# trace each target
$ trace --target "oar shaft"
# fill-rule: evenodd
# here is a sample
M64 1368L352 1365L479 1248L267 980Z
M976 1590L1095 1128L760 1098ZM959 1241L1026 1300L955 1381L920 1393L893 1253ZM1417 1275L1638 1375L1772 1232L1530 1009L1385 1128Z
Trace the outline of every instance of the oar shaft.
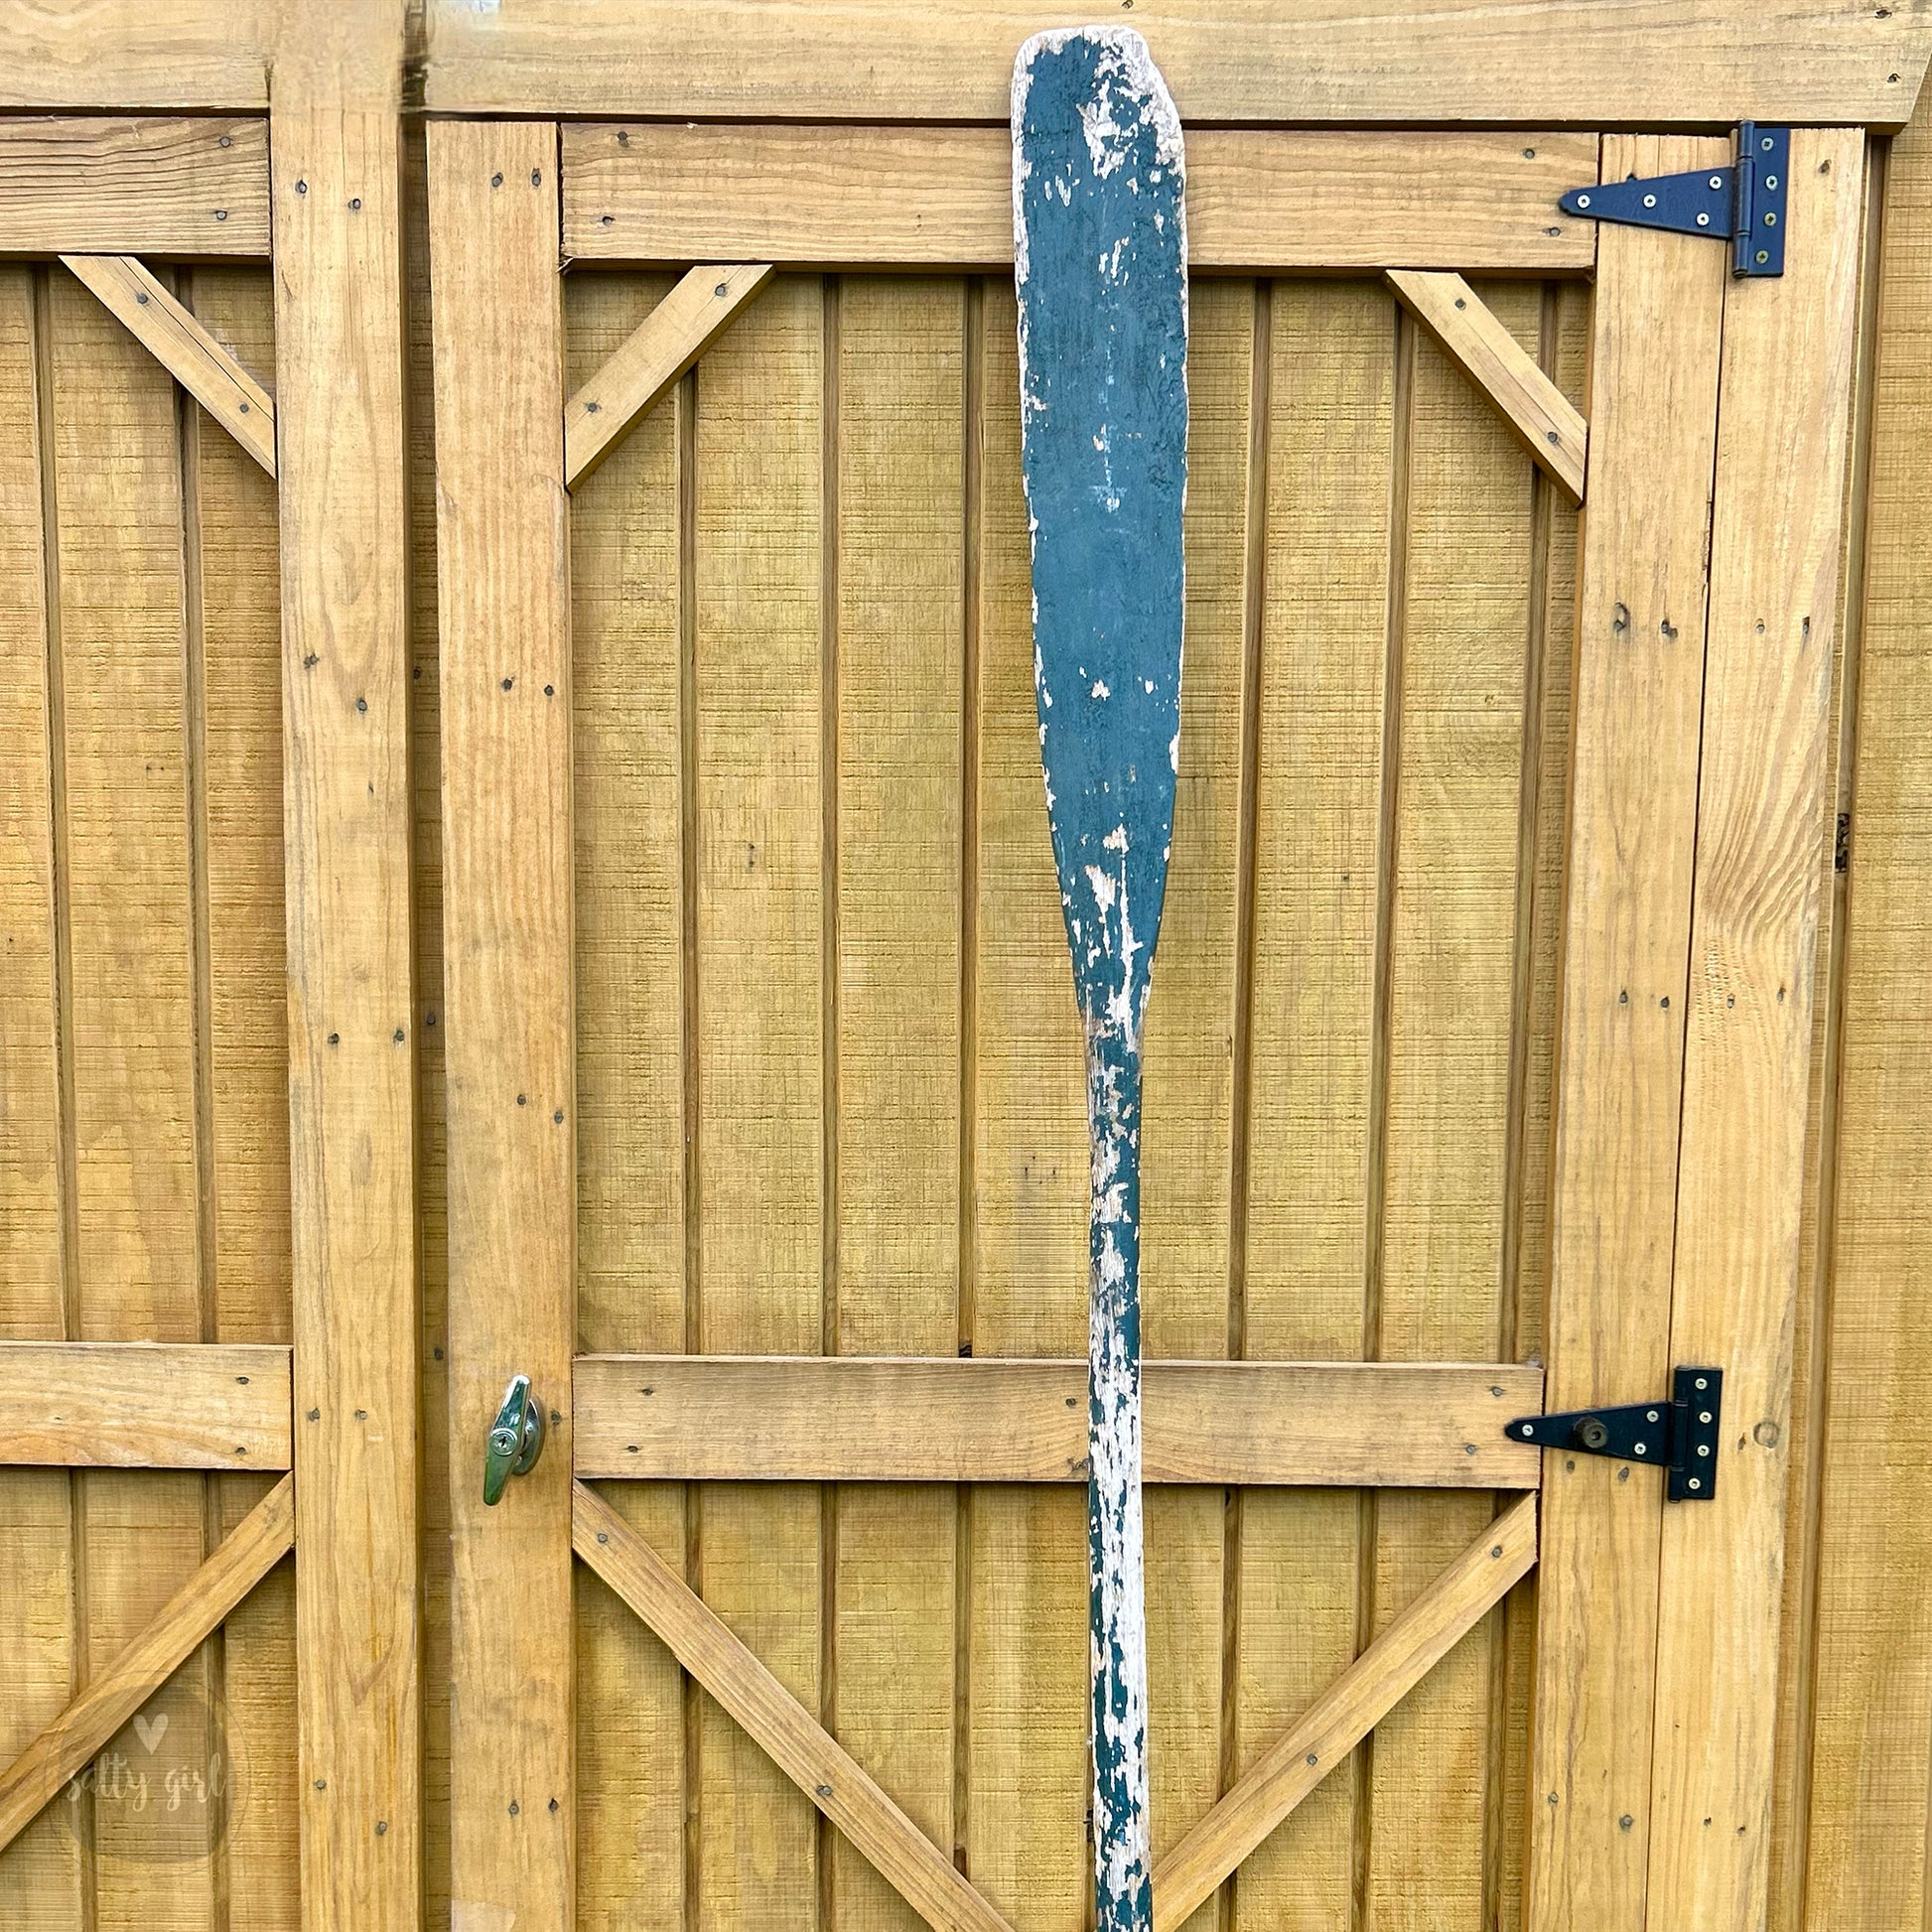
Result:
M1093 1803L1098 1932L1139 1932L1151 1923L1151 1849L1149 1841L1148 1705L1142 1496L1139 1127L1141 1090L1141 1054L1118 1030L1092 1029L1088 1039L1088 1091L1091 1144L1088 1527L1089 1531Z

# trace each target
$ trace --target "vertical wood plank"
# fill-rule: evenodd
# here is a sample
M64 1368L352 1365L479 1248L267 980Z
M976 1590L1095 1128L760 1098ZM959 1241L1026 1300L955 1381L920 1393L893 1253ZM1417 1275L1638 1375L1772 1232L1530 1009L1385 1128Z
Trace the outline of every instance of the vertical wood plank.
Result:
M293 35L277 67L272 143L282 601L284 769L298 1539L309 1556L297 1565L302 1907L305 1932L405 1932L421 1919L418 1462L406 518L398 113L381 88Z
M1932 1072L1932 962L1926 934L1932 824L1924 744L1932 718L1932 591L1924 567L1922 462L1932 423L1932 140L1924 113L1892 144L1885 172L1863 633L1859 673L1840 1071L1829 1325L1813 1344L1828 1351L1823 1477L1812 1675L1816 1704L1805 1777L1809 1854L1789 1922L1811 1928L1858 1922L1920 1924L1928 1907L1926 1787L1932 1762L1932 1605L1922 1582L1932 1564L1932 1522L1923 1506L1923 1471L1932 1457L1932 1332L1921 1285L1932 1246L1932 1165L1924 1122Z
M403 125L403 193L406 480L409 510L407 616L410 668L410 776L413 807L413 958L416 975L416 1166L420 1329L418 1390L421 1443L422 1733L423 1908L432 1927L451 1920L449 1778L451 1501L448 1387L446 1120L447 1100L444 1057L440 680L436 574L435 430L426 135L422 121Z
M214 1286L221 1340L287 1343L289 1336L287 1032L282 840L281 697L273 646L280 626L275 483L197 407L193 412L194 535L201 611L202 672L199 711L205 798ZM271 279L257 269L197 268L185 299L216 339L254 368L274 367Z
M207 1128L204 1232L211 1241L213 1339L283 1343L290 1340L287 1022L282 831L279 567L275 484L231 437L184 398L185 474L192 491L189 564L200 610L199 675L191 665L189 716L201 759L199 842L205 925ZM297 1925L300 1908L293 1566L280 1565L231 1612L217 1638L218 1700L229 1776L221 1803L223 1883L229 1919L264 1931ZM180 293L197 318L250 368L274 368L271 280L260 269L197 268ZM217 1479L214 1534L226 1536L267 1493L271 1476Z
M821 554L823 292L818 277L777 280L711 348L698 374L696 427L697 959L700 1109L700 1344L706 1352L819 1353L822 1339L822 864ZM755 1743L708 1701L700 1725L697 1926L751 1932L795 1927L817 1893L817 1814ZM821 1498L815 1488L708 1487L700 1500L698 1584L707 1602L809 1709L818 1706L820 1668Z
M1513 1049L1513 1168L1506 1206L1503 1358L1542 1361L1551 1259L1551 1226L1573 732L1573 689L1582 516L1553 484L1538 484L1538 549L1532 556L1533 655L1523 798L1523 877L1519 880L1517 1036ZM1505 1600L1502 1675L1494 1705L1491 1743L1500 1760L1492 1776L1489 1826L1494 1895L1491 1908L1499 1932L1522 1932L1528 1910L1530 1785L1537 1676L1537 1573L1533 1570ZM1544 286L1542 360L1564 394L1583 409L1590 349L1591 289L1568 282Z
M973 1347L978 1355L1084 1355L1086 1345L1087 1159L1083 1051L1044 804L1032 677L1031 585L1027 517L1020 473L1016 311L1011 287L989 281L983 308L983 473L979 591L981 621L976 951ZM972 1496L969 1726L966 1748L968 1876L1004 1914L1046 1932L1080 1932L1092 1887L1082 1824L1089 1793L1084 1499L1074 1489L987 1489Z
M0 272L0 625L6 672L0 679L0 1173L7 1211L0 1219L0 1281L7 1339L61 1339L64 1317L55 935L55 851L45 545L55 534L44 530L33 270L19 265Z
M1515 1002L1524 710L1529 674L1533 469L1494 411L1431 340L1414 344L1394 742L1384 754L1396 760L1387 946L1386 1061L1378 1264L1370 1307L1376 1351L1386 1359L1494 1359L1500 1345ZM1484 1834L1488 1803L1492 1631L1486 1619L1375 1731L1364 1859L1371 1921L1377 1926L1480 1926L1485 1908ZM1489 1500L1396 1492L1376 1497L1367 1629L1380 1630L1483 1527ZM1539 290L1516 283L1478 291L1507 329L1534 347L1540 325Z
M684 1038L682 902L678 403L667 397L573 493L570 509L578 1020L578 1343L581 1348L677 1352L685 1346ZM578 1926L599 1929L681 1922L684 1891L684 1682L668 1650L598 1577L580 1566L577 1585L577 1698L589 1721L577 1725ZM566 278L567 391L574 394L643 320L675 278L614 274ZM684 1488L624 1482L600 1492L682 1575L685 1533Z
M1717 427L1719 349L1726 266L1694 238L1605 224L1599 234L1588 411L1591 435L1578 621L1574 754L1547 1348L1550 1408L1638 1400L1665 1388L1690 921L1699 735L1705 672L1706 550ZM1660 1501L1656 1484L1600 1458L1547 1455L1539 1590L1539 1664L1531 1785L1531 1925L1539 1932L1587 1926L1638 1932L1643 1923ZM1708 139L1615 137L1605 140L1604 179L1717 164L1725 144Z
M1844 521L1840 536L1839 618L1831 676L1827 832L1813 858L1819 874L1819 920L1814 959L1814 1001L1792 1365L1785 1544L1766 1927L1772 1932L1790 1932L1802 1922L1810 1841L1822 1508L1832 1350L1831 1295L1852 788L1865 583L1866 513L1885 160L1876 147L1868 148L1859 283L1859 340L1853 386Z
M1234 1072L1244 682L1244 634L1255 292L1248 280L1200 282L1190 294L1188 467L1181 741L1171 865L1148 1013L1142 1145L1145 1349L1149 1358L1215 1358L1228 1351ZM1158 1486L1145 1494L1152 1824L1157 1861L1218 1797L1222 1759L1224 1577L1227 1499L1214 1489Z
M1359 1359L1364 1352L1369 1168L1393 464L1397 463L1395 308L1375 283L1282 282L1271 289L1264 484L1256 635L1249 1137L1241 1341L1250 1359ZM1249 1491L1240 1501L1237 1681L1229 1771L1244 1772L1356 1655L1361 1504L1355 1493ZM1328 1778L1233 1876L1233 1930L1346 1928L1353 1885L1353 1778Z
M1863 130L1793 132L1786 276L1732 290L1725 315L1712 547L1710 613L1671 1342L1673 1359L1725 1368L1725 1426L1713 1504L1667 1511L1663 1524L1648 1906L1653 1922L1744 1929L1762 1923L1766 1902L1793 1322L1812 1035L1819 844L1825 826L1829 708L1864 174Z
M45 529L34 270L21 265L0 272L0 1333L11 1339L61 1340L69 1317L64 1249L63 1106L60 1085L54 753L47 586L58 573L55 532ZM75 1686L74 1552L70 1477L65 1470L0 1471L0 1645L4 1645L11 1693L0 1713L0 1756L9 1759L63 1710ZM23 1928L46 1932L77 1923L82 1901L80 1843L72 1822L49 1812L0 1853L0 1887Z
M576 1241L571 673L562 433L563 353L554 124L444 122L429 130L438 444L439 618L442 649L446 1059L449 1089L450 1341L452 1531L451 1855L458 1915L512 1913L518 1926L567 1932L573 1927L572 1562L569 1545L570 1364L575 1341ZM481 1499L481 1449L506 1382L526 1373L551 1426L541 1460L488 1511Z
M75 1151L75 1281L81 1337L197 1341L204 1337L206 1242L200 1207L198 1031L187 674L195 637L186 596L181 453L174 383L64 270L49 276L51 429L58 529ZM85 1668L99 1670L198 1567L206 1553L206 1484L191 1475L95 1472L81 1483ZM213 1909L207 1814L140 1808L113 1769L129 1762L130 1731L98 1759L93 1798L94 1910L108 1922L144 1909L169 1930L207 1927ZM207 1727L208 1650L204 1646L152 1704L199 1759ZM158 1864L177 1865L165 1894L145 1905Z
M844 277L836 299L836 974L834 1236L827 1343L835 1353L950 1355L957 1337L963 556L964 286L958 281ZM836 1496L829 1720L839 1740L948 1856L952 1848L956 1492L941 1486L845 1485ZM829 1926L846 1932L917 1927L922 1922L846 1840L832 1837Z

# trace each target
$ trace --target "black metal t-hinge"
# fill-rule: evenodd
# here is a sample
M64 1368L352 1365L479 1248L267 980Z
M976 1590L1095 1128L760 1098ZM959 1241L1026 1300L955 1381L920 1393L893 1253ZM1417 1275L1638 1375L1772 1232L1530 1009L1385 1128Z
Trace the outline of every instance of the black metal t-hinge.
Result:
M1731 243L1733 275L1780 276L1783 272L1790 130L1744 121L1737 128L1736 164L1652 178L1638 178L1572 189L1560 199L1564 211L1588 218L1712 236Z
M1723 1370L1710 1367L1678 1367L1673 1374L1673 1393L1670 1400L1517 1418L1505 1426L1508 1437L1550 1448L1665 1466L1667 1473L1667 1498L1671 1501L1711 1500L1715 1497L1722 1419Z

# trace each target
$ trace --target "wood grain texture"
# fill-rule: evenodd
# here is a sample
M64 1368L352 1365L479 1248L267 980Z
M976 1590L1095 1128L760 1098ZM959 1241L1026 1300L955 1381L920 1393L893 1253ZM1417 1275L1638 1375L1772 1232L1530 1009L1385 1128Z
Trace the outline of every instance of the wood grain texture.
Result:
M1726 266L1694 238L1606 225L1601 235L1591 345L1589 489L1580 593L1567 918L1549 1303L1545 1318L1552 1409L1640 1400L1667 1387L1670 1294L1705 656L1706 569ZM1538 1931L1588 1924L1640 1932L1644 1908L1659 1520L1657 1489L1599 1459L1550 1455L1539 1593L1538 1694L1531 1780L1531 1913ZM1716 138L1606 139L1604 179L1714 165L1728 151Z
M634 422L664 397L740 308L759 290L771 272L769 265L704 265L689 271L588 382L570 394L565 417L565 479L571 487L596 468Z
M1405 307L1491 400L1534 461L1562 485L1573 500L1583 500L1588 427L1581 414L1459 274L1391 269L1387 280Z
M88 6L40 6L11 10L0 33L0 106L40 111L59 107L264 111L269 102L269 75L283 0L187 0L160 10L136 0L100 0Z
M579 1356L574 1384L581 1417L576 1471L582 1478L1028 1482L1084 1480L1086 1448L1083 1367L1079 1360ZM1537 1486L1539 1456L1502 1433L1510 1417L1542 1412L1542 1371L1509 1364L1463 1365L1149 1361L1145 1370L1145 1470L1148 1483L1314 1485L1514 1489Z
M403 191L406 487L409 515L410 776L413 811L413 959L416 977L417 1214L420 1316L418 1382L422 1446L423 1624L423 1909L433 1925L450 1918L452 1883L449 1818L451 1501L447 1340L447 1094L444 1057L440 699L436 563L434 334L430 284L426 130L421 123L403 123Z
M0 121L0 198L7 209L0 252L267 257L269 250L269 167L266 119L228 118L14 118Z
M1267 1836L1529 1571L1536 1561L1536 1503L1527 1497L1493 1523L1385 1628L1369 1646L1287 1731L1271 1741L1234 1787L1157 1867L1155 1881L1156 1932L1175 1932L1245 1857Z
M823 1344L824 1191L824 461L825 302L818 277L778 279L712 347L696 381L693 626L695 712L696 1049L699 1055L697 1346L713 1351L817 1354ZM822 1498L814 1488L715 1486L700 1493L695 1587L809 1710L822 1697ZM695 1931L793 1926L817 1894L819 1843L813 1810L738 1727L706 1706L698 1730Z
M453 1536L452 1863L462 1909L564 1932L573 1925L571 1567L567 1507L572 1418L567 1366L575 1335L576 1235L571 681L563 454L561 295L556 255L555 128L535 123L439 123L428 136L438 415L439 617L442 659L446 1059L449 1089L451 1483ZM482 1501L479 1455L506 1382L521 1372L550 1418L545 1456L488 1511Z
M1205 0L1170 0L1142 17L1187 116L1210 120L1552 121L1713 125L1741 119L1855 121L1895 128L1910 111L1927 62L1926 17L1915 4L1870 13L1791 0L1745 15L1726 0L1603 11L1581 0L1564 0L1526 16L1497 14L1469 0L1417 15L1393 3L1353 12L1332 0L1305 0L1286 13ZM658 0L621 0L590 13L550 0L501 13L457 0L435 0L412 22L407 56L437 112L760 115L774 98L821 117L870 113L887 97L908 118L1000 118L1011 49L1056 17L1026 0L993 0L968 12L895 8L860 0L828 15L794 0L774 16L741 3L695 20ZM305 14L279 0L181 0L161 13L134 0L99 0L90 6L24 9L0 37L0 106L260 110ZM399 91L405 49L387 55L389 92ZM978 76L968 89L940 83L939 72Z
M1420 12L1391 0L1365 7L1324 0L1268 9L1228 0L1161 0L1136 12L1184 117L1197 122L1257 120L1650 124L1848 120L1894 127L1908 114L1928 58L1927 23L1920 9L1853 10L1818 0L1780 0L1745 14L1725 0L1604 9L1579 0L1502 13L1468 0ZM664 0L616 0L590 15L562 0L484 11L456 0L433 0L429 10L427 103L436 112L644 113L673 118L759 116L780 98L788 114L838 119L876 113L883 98L904 119L1004 119L1011 53L1030 34L1064 18L1034 0L981 0L969 9L896 6L887 0L850 0L834 12L796 0L774 8L741 0L694 14Z
M787 263L1005 267L1013 258L1010 137L1001 129L880 126L690 126L567 124L564 131L565 252L571 259L631 261L732 260ZM1594 243L1588 225L1554 207L1563 190L1593 178L1594 139L1574 134L1352 134L1194 128L1187 135L1187 240L1194 269L1416 266L1554 271L1587 267Z
M1501 1350L1512 1123L1510 1080L1521 904L1523 767L1535 632L1530 604L1537 474L1487 402L1429 339L1413 342L1393 664L1386 826L1381 1133L1369 1183L1373 1265L1365 1311L1374 1352L1384 1358L1494 1358ZM1366 1759L1364 1879L1372 1915L1392 1928L1474 1929L1488 1916L1488 1834L1497 1768L1489 1742L1499 1618L1477 1629L1378 1730ZM1486 1508L1476 1498L1377 1494L1363 1576L1365 1631L1380 1630L1480 1529ZM1478 292L1522 343L1539 339L1541 292L1523 285L1488 284Z
M1826 829L1829 702L1863 202L1863 135L1857 130L1793 134L1787 274L1727 300L1721 393L1671 1343L1673 1360L1724 1364L1727 1405L1715 1501L1706 1509L1667 1511L1663 1528L1648 1912L1725 1931L1760 1924L1765 1912L1790 1402L1790 1362L1811 1057L1819 845Z
M0 1848L4 1848L118 1731L270 1569L295 1546L294 1477L286 1475L147 1625L92 1678L85 1689L0 1775Z
M192 805L204 845L208 1103L207 1148L213 1198L203 1210L210 1221L218 1339L287 1345L291 1330L286 931L282 822L282 705L279 672L280 591L276 489L257 460L195 409L183 408L183 435L194 499L188 565L198 591L200 650L188 701L200 734L200 793ZM183 278L182 296L223 352L260 369L274 366L273 294L269 271L256 265L201 266Z
M63 1077L59 926L62 852L54 801L60 795L58 666L49 627L50 586L59 587L46 547L41 374L46 344L37 323L37 273L25 265L0 269L0 922L8 968L0 974L0 1331L15 1339L58 1340L71 1317L65 1205L70 1197L70 1088ZM0 1707L0 1757L10 1762L64 1707L76 1685L74 1487L66 1470L0 1470L0 1642L8 1659L9 1696ZM69 1926L80 1917L83 1876L80 1842L52 1813L24 1831L0 1856L0 1887L23 1922Z
M832 1149L824 1344L832 1353L955 1355L958 1332L964 667L964 562L967 289L961 279L849 278L837 284L832 303L831 479L834 749L828 776L837 871L826 943L831 983L827 1137ZM954 1847L958 1493L946 1487L838 1489L829 1524L826 1720L842 1743L937 1847ZM825 1845L827 1932L884 1932L918 1920L847 1839Z
M298 1567L301 1892L306 1932L402 1932L420 1921L422 1858L417 1322L407 600L399 120L387 106L353 104L295 65L277 98L274 168L292 1219L299 1527L306 1548L326 1554Z
M190 664L188 710L200 743L199 782L191 791L191 823L200 828L206 1016L203 1227L212 1263L213 1333L221 1342L288 1347L291 1331L286 928L283 883L278 517L274 482L234 438L178 398L190 514L185 557L199 612L199 655ZM296 1932L300 1911L294 1566L281 1566L235 1608L210 1647L219 1723L232 1770L220 1841L229 1920L270 1932ZM203 264L177 275L180 298L225 352L251 368L274 369L273 284L265 265ZM235 1474L213 1483L207 1537L226 1536L267 1491L272 1477Z
M11 1417L0 1454L5 1463L133 1468L192 1468L276 1471L292 1464L289 1349L236 1344L46 1343L0 1341L0 1407Z
M686 1344L684 883L680 518L689 503L679 465L680 438L691 430L688 383L668 406L643 419L570 500L576 928L578 1229L576 1314L579 1347L677 1350ZM579 1567L576 1622L577 1705L578 1925L607 1932L639 1923L679 1925L684 1901L685 1713L692 1692L671 1655L595 1573ZM588 382L673 286L668 275L566 277L567 387ZM682 1571L687 1493L676 1485L626 1485L605 1499Z
M1582 514L1551 484L1540 491L1544 523L1532 561L1532 621L1542 635L1529 697L1518 932L1517 1038L1512 1047L1515 1162L1505 1227L1505 1351L1521 1361L1544 1359L1550 1265L1554 1120L1558 1095L1566 870L1571 790L1576 622ZM1499 1707L1493 1707L1491 1742L1496 1755L1489 1833L1494 1913L1500 1926L1515 1930L1526 1923L1540 1561L1538 1568L1506 1600L1500 1635ZM1593 290L1566 283L1545 293L1541 362L1575 404L1586 400Z
M12 1340L58 1340L64 1333L62 1120L56 945L55 747L48 601L47 537L43 527L42 417L35 274L23 266L0 269L0 924L8 970L0 974L0 1182L7 1210L0 1218L0 1325Z
M1884 181L1863 615L1858 674L1849 915L1845 952L1830 1300L1814 1347L1824 1351L1830 1376L1824 1413L1808 1420L1822 1434L1810 1748L1799 1768L1798 1812L1780 1818L1780 1851L1799 1896L1785 1900L1785 1925L1921 1922L1927 1908L1927 1816L1922 1802L1932 1761L1932 1602L1922 1585L1932 1559L1923 1500L1931 1346L1925 1298L1915 1291L1928 1245L1928 974L1925 939L1928 831L1924 735L1932 709L1923 520L1914 480L1932 417L1932 364L1926 360L1932 191L1924 115L1890 149Z
M574 1521L577 1552L654 1628L685 1667L763 1750L786 1777L834 1822L937 1932L1012 1932L1007 1922L966 1880L947 1858L834 1740L793 1695L627 1525L581 1482L574 1485Z
M240 444L272 478L275 467L273 400L259 382L185 309L150 270L134 255L63 255L62 261Z
M56 545L66 879L67 1011L72 1131L70 1231L71 1338L197 1342L207 1334L209 1309L200 1125L206 1094L198 1045L197 857L189 807L197 750L185 703L197 626L184 569L185 494L176 388L169 377L65 270L52 269L44 282L50 457ZM206 1481L196 1473L96 1470L77 1478L76 1618L82 1682L106 1665L208 1555ZM95 1802L90 1875L97 1911L108 1919L138 1910L151 1861L181 1862L155 1912L158 1932L202 1932L218 1878L203 1819L106 1800ZM169 1716L195 1757L207 1739L211 1656L205 1650L185 1666Z
M1184 508L1185 596L1180 759L1172 855L1148 1016L1142 1142L1143 1344L1155 1356L1216 1358L1228 1350L1234 1171L1235 1018L1239 994L1242 804L1256 292L1251 281L1229 278L1190 286L1188 325L1188 484ZM1222 1718L1231 1663L1225 1643L1228 1497L1208 1486L1151 1488L1144 1497L1151 1715L1152 1849L1157 1860L1210 1807L1220 1791Z
M1376 994L1393 516L1398 513L1398 312L1386 288L1371 282L1283 282L1269 291L1259 351L1261 472L1250 514L1252 805L1246 1173L1237 1178L1244 1217L1231 1314L1236 1348L1251 1358L1360 1359L1367 1343L1370 1154L1374 1124ZM1359 1653L1358 1587L1363 1510L1357 1493L1246 1493L1236 1517L1223 1783L1236 1779ZM1355 1791L1345 1779L1323 1786L1243 1864L1231 1883L1231 1932L1256 1932L1282 1923L1330 1924L1354 1887Z

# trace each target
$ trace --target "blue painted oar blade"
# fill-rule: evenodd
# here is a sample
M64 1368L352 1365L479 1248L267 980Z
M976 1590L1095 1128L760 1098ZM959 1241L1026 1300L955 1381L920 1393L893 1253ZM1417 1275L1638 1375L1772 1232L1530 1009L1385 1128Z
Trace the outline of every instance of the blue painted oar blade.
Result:
M1181 513L1184 493L1186 291L1179 119L1139 34L1100 27L1038 35L1021 51L1013 84L1014 185L1024 474L1032 515L1035 679L1048 811L1078 1001L1085 1024L1091 1152L1088 1487L1095 1923L1099 1932L1146 1932L1152 1923L1140 1415L1139 1146L1142 1024L1165 890L1178 758L1182 605Z
M1163 899L1177 767L1182 618L1181 520L1187 428L1185 244L1180 121L1141 37L1129 29L1089 28L1036 35L1021 53L1014 81L1016 283L1019 299L1024 477L1032 515L1036 693L1055 852L1079 998L1090 1023L1110 1021L1137 1040Z

